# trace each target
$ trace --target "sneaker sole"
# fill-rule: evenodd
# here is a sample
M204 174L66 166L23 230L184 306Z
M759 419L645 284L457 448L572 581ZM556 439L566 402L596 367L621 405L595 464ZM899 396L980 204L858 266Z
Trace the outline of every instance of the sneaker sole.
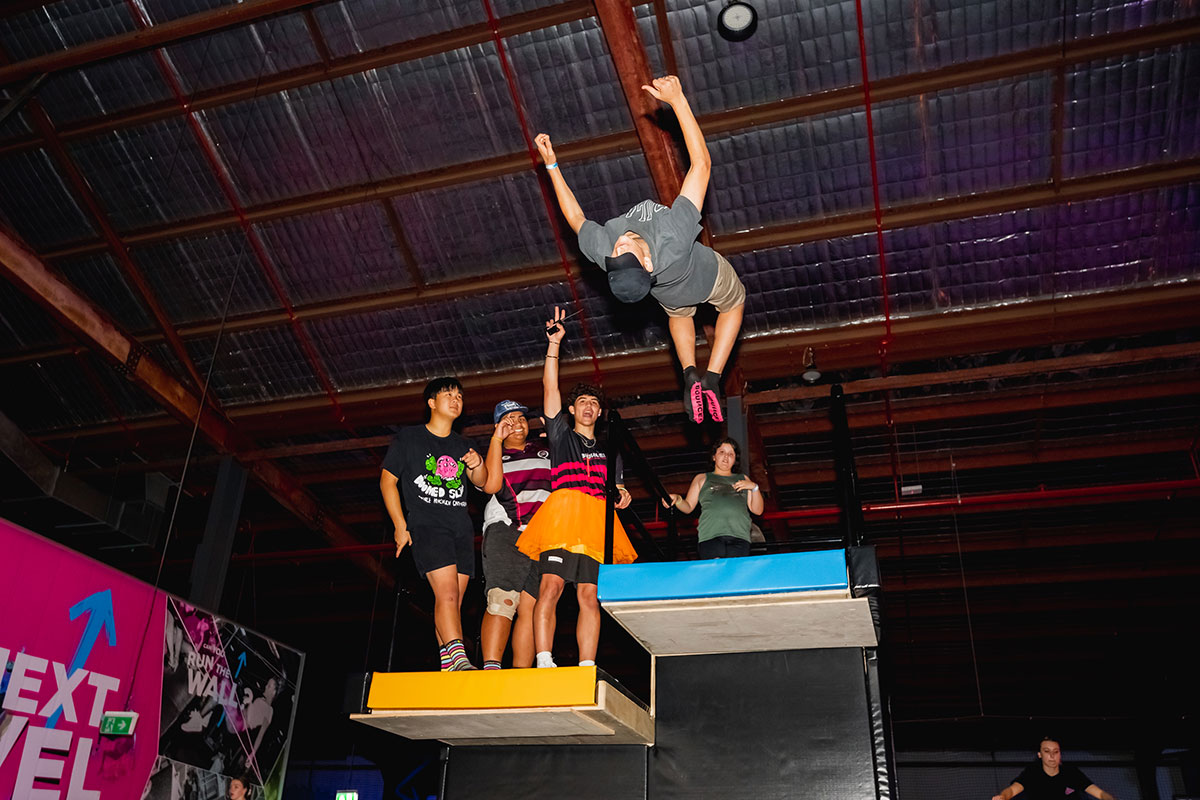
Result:
M704 423L704 413L703 390L700 383L696 382L691 385L689 389L689 398L691 403L692 421L698 424Z
M723 414L718 397L714 391L705 389L701 391L709 414L712 419L717 422L724 422Z

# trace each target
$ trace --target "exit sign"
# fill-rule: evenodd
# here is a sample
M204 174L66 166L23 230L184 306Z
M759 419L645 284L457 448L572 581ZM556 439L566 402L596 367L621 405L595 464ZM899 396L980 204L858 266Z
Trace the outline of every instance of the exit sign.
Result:
M133 711L114 711L103 713L100 725L100 734L111 736L124 736L133 734L139 714Z
M357 790L344 790L342 791L337 791L335 795L335 800L358 800L359 796Z

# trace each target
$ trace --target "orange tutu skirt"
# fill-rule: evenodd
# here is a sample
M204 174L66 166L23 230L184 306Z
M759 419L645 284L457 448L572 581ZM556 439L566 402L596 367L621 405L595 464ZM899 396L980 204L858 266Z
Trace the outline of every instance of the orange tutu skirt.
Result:
M534 515L517 541L518 550L537 561L542 552L559 549L586 555L603 564L604 556L605 501L574 489L560 489L553 492ZM613 563L630 563L636 560L637 555L618 517L614 516Z

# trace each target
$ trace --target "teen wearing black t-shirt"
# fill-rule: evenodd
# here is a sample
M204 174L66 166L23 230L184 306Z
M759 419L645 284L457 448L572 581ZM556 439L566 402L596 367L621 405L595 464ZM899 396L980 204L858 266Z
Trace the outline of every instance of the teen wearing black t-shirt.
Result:
M1025 768L1013 783L994 796L991 800L1008 800L1019 795L1024 800L1047 800L1067 797L1081 791L1099 800L1116 800L1113 796L1092 783L1078 768L1061 764L1061 751L1059 743L1055 739L1044 738L1039 745L1038 762Z
M395 528L396 556L411 542L417 569L429 581L435 597L434 621L443 670L474 669L467 658L462 638L460 613L461 599L475 567L474 528L466 507L467 482L481 488L487 480L487 466L466 438L452 431L452 425L464 409L461 383L454 377L434 379L426 386L424 396L431 417L425 425L405 428L393 440L384 459L380 482L384 502Z

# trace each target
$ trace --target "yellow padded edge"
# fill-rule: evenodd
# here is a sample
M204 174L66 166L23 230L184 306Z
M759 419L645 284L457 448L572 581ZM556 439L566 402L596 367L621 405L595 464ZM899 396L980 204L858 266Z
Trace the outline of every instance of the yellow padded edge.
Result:
M512 669L488 671L373 673L367 706L372 710L473 709L523 708L596 705L596 667L561 667L549 669Z

